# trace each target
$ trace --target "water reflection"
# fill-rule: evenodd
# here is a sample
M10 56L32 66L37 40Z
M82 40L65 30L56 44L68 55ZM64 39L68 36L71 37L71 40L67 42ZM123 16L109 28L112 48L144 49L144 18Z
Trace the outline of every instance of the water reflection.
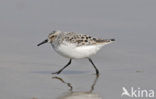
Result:
M73 91L73 87L72 84L67 82L63 80L63 78L56 76L52 78L55 79L56 79L67 85L69 88L68 92L65 93L57 98L58 99L101 99L103 98L98 95L99 94L93 93L94 89L94 88L99 77L99 75L96 75L94 80L91 86L90 85L90 90L88 91Z

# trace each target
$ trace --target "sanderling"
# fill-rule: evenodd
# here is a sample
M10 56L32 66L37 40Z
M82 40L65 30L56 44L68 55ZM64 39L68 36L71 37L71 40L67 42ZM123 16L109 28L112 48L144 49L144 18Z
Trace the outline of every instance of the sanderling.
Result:
M103 46L112 42L116 40L114 39L101 39L92 37L88 35L81 34L73 32L64 32L58 31L54 31L49 34L48 39L45 40L38 44L37 46L39 46L45 43L49 42L52 46L55 51L59 54L65 57L70 59L68 63L62 68L58 71L51 74L60 74L65 68L71 64L73 58L74 59L88 58L89 61L93 66L96 71L97 76L99 74L99 70L98 70L90 57L91 56L96 54Z

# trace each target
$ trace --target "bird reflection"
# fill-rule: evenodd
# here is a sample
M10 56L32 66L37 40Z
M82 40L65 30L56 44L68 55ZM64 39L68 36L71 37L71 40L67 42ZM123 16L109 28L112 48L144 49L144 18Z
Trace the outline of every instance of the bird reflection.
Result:
M68 92L67 92L61 96L56 99L101 99L103 98L98 95L99 94L93 93L94 88L99 77L99 75L96 75L95 79L94 80L92 85L91 86L89 91L73 91L73 87L71 83L65 82L62 78L57 76L51 78L56 79L67 85L69 88Z

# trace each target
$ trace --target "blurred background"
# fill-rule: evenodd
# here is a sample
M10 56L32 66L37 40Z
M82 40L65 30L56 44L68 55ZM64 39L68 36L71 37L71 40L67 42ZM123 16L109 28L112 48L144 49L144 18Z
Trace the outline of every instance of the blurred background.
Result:
M113 99L111 98L121 99L122 86L132 87L131 86L142 87L146 89L156 89L155 83L156 79L155 77L156 65L156 48L155 44L156 40L156 15L155 11L156 7L156 0L103 0L40 0L0 0L0 79L0 97L4 99L14 98L15 99L30 99L35 96L41 99L53 99L59 95L55 94L61 91L57 89L56 81L52 81L50 73L56 71L69 60L60 56L53 51L49 43L40 47L36 46L39 42L47 38L48 34L53 30L58 30L72 32L77 32L91 35L96 37L105 38L115 38L116 42L109 45L102 49L93 59L100 70L101 76L95 90L102 98ZM67 79L70 79L69 75L90 74L94 72L89 62L85 60L78 60L73 62L72 66L65 71L64 74ZM80 78L77 81L79 82Z

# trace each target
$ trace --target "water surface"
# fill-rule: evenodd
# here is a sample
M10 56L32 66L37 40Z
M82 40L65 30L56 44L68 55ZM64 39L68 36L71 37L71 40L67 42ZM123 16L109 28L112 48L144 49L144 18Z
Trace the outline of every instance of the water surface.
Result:
M83 93L89 91L95 79L95 71L87 59L79 60L75 60L61 75L57 76L61 78L66 82L69 83L73 86L73 90L69 92L70 88L66 84L56 79L51 79L57 75L51 75L51 73L56 71L67 63L68 59L62 57L53 51L49 43L40 47L35 46L41 41L44 40L51 31L55 29L65 31L69 31L80 32L94 36L104 38L115 38L116 42L106 46L95 56L91 57L100 71L100 75L92 92L93 96L104 99L121 99L122 87L128 88L132 87L144 89L151 89L156 90L155 82L156 82L155 74L156 68L156 52L155 40L156 32L156 13L154 13L156 8L156 1L154 0L146 1L148 0L126 1L121 0L117 1L108 1L80 0L76 1L70 0L61 1L57 0L45 0L47 1L40 0L36 1L28 0L27 1L21 0L0 0L0 10L1 14L0 21L0 78L0 98L5 99L45 99L55 99L67 95L73 95L70 93L76 92ZM124 99L128 99L128 97L124 97Z

